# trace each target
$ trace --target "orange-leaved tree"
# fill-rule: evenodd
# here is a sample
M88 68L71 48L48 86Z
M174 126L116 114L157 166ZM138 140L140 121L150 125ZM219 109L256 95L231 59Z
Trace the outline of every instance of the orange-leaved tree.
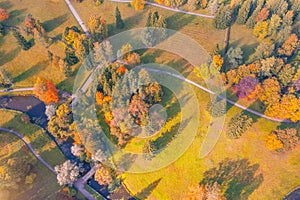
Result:
M7 11L1 8L0 9L0 21L3 21L9 18L9 15Z
M58 103L58 91L55 86L54 83L49 80L44 79L39 77L39 79L38 77L34 86L34 92L37 97L42 101L47 104L54 103Z

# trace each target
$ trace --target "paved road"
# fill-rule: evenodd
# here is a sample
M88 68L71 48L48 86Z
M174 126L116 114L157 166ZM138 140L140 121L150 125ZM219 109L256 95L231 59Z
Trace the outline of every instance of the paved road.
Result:
M86 191L84 187L88 179L90 179L95 173L99 167L98 165L95 165L91 170L82 177L77 180L74 184L74 185L77 189L78 190L89 200L95 200L95 199L87 190ZM101 194L99 195L101 195L103 199L105 199Z
M202 17L209 18L213 19L215 17L211 15L208 15L197 13L185 11L181 10L177 8L173 8L166 6L151 2L147 2L146 0L145 4L154 6L162 8L168 10L180 13ZM109 0L113 2L125 3L129 3L132 1L130 0Z
M23 135L22 136L19 132L9 129L5 128L1 128L0 126L0 131L3 131L8 132L13 134L22 140L26 145L29 149L40 162L51 171L54 173L55 173L54 169L35 151L29 142L25 139Z
M83 30L87 36L91 38L91 35L86 27L84 23L81 19L77 12L69 0L65 0L65 2L68 6L73 15L80 25Z
M7 92L5 93L14 92L29 91L33 91L34 89L35 88L31 88L27 87L29 88L24 88L10 89L0 90L0 92Z

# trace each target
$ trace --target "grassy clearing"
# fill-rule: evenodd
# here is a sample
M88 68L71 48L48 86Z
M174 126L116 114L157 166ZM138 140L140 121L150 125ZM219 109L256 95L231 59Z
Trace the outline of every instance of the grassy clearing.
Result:
M57 69L51 66L48 60L47 50L39 44L35 44L30 50L26 51L21 50L17 45L11 33L9 33L0 39L1 56L0 57L0 65L8 71L12 76L15 83L14 87L32 87L37 77L39 76L47 78L53 81L57 84L65 80L63 74ZM62 1L30 1L25 3L9 0L1 3L10 14L10 18L7 20L6 24L10 26L23 26L24 20L27 14L31 14L42 22L43 25L49 36L54 37L60 37L65 27L70 26L77 25L76 21L68 11L66 4ZM56 42L47 49L56 53L59 56L64 57L64 46L61 42Z
M19 157L29 156L30 161L33 165L33 170L37 175L33 183L29 188L27 185L21 186L17 186L17 190L11 191L4 196L4 191L2 194L2 199L55 199L60 187L57 183L56 176L37 160L34 156L19 138L7 132L1 132L0 137L1 154L0 157L0 165L4 167L7 163L7 160L13 157ZM39 127L30 123L31 122L25 123L21 121L22 112L10 111L4 109L0 109L0 127L10 128L19 132L24 135L26 139L30 142L33 148L40 154L42 158L52 166L62 163L65 159L63 155L46 133Z
M296 155L300 153L300 147L291 152L283 154L271 152L264 145L265 140L270 131L279 127L284 128L287 124L282 124L259 118L246 112L250 116L255 118L255 123L240 139L234 140L226 138L226 131L227 125L231 118L242 111L235 107L229 106L226 118L224 129L221 136L213 150L208 156L203 159L199 159L199 154L203 137L206 133L209 122L209 116L205 108L210 99L208 94L201 91L197 88L193 88L197 95L199 103L200 115L200 124L198 135L189 148L178 160L170 165L160 170L149 173L136 174L126 173L124 182L128 188L132 193L140 198L159 199L181 199L188 191L188 187L198 183L202 180L204 172L210 168L214 167L226 158L231 158L235 160L244 158L249 160L251 164L259 164L259 168L258 172L263 174L264 180L258 188L250 195L249 199L276 199L284 196L295 187L300 184L299 177L300 172L299 168L300 164L299 159ZM164 58L171 58L173 63L172 67L192 80L196 79L189 67L180 67L180 59L174 57L165 53L162 53L155 57L155 61L160 61L164 62ZM155 52L149 50L143 55L146 60L148 55L152 56ZM250 104L256 110L261 111L262 109L256 103ZM288 125L295 127L295 125Z

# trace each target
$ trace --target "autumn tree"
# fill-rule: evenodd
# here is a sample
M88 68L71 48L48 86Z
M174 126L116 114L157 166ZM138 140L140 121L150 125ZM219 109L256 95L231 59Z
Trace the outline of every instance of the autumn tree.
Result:
M224 61L221 55L219 54L215 55L214 54L212 61L213 64L217 69L218 70L220 71L223 65Z
M244 1L244 2L239 10L236 20L236 23L241 24L245 24L249 16L251 10L252 2L251 0L248 0Z
M122 19L121 14L118 7L116 7L115 15L116 25L117 28L120 29L124 28L124 21Z
M13 35L16 39L19 46L24 50L25 50L25 51L30 49L31 48L31 44L22 36L20 32L15 29L13 29Z
M236 139L242 136L242 134L248 130L252 125L253 121L252 118L251 118L246 115L241 113L234 116L230 121L228 125L227 136L232 139Z
M293 128L289 128L285 129L278 129L271 132L268 136L266 140L265 144L268 149L273 151L284 152L294 150L297 145L299 141L299 137L297 135L297 130Z
M282 22L282 20L278 15L274 14L273 14L270 20L269 25L269 29L268 31L272 38L276 38L279 30L281 26Z
M262 87L263 91L261 93L260 97L259 97L261 101L263 101L266 105L270 105L275 103L279 101L280 100L281 88L280 84L276 78L274 77L270 78L269 78L264 81L263 82Z
M56 165L54 169L57 174L57 180L60 186L61 185L70 185L72 186L73 184L77 179L79 175L80 168L75 164L77 163L73 163L69 160L67 160L61 165Z
M167 29L167 24L165 18L156 11L154 12L149 12L146 24L146 28L143 32L141 36L142 41L145 45L150 46L154 46L165 39L167 37L167 33L165 29L166 27Z
M135 8L135 10L143 10L144 9L145 1L143 0L131 0L131 6Z
M201 0L188 0L187 3L188 6L190 10L193 10L191 11L199 9L201 5Z
M73 121L73 117L71 109L67 102L66 104L62 104L57 108L56 113L55 115L51 117L48 124L48 128L49 132L53 134L56 138L60 139L64 139L73 134L72 125Z
M226 198L222 193L217 182L215 182L212 186L202 185L204 184L199 184L195 186L189 188L189 191L184 200L218 200L226 200Z
M106 20L102 17L100 16L98 17L94 15L90 17L88 21L88 26L89 30L91 33L95 41L102 41L106 38L108 37L108 28Z
M58 101L58 91L53 83L49 80L44 79L40 78L37 78L37 80L34 86L34 92L35 94L39 99L47 104L53 103L57 103Z
M141 61L140 58L139 54L135 53L137 52L134 52L130 54L126 57L125 61L129 64L129 65L134 66L138 64L140 64Z
M102 166L101 164L99 168L96 172L95 175L95 180L101 185L106 185L106 186L112 183L113 181L112 175L111 174L112 172L110 168Z
M268 8L265 7L260 10L262 11L260 11L255 19L255 22L266 21L264 20L268 19L270 11L269 12Z
M5 10L1 8L0 9L0 21L3 21L8 19L9 17L9 13Z
M295 67L291 66L293 65L287 64L283 66L280 71L278 75L278 78L280 82L281 82L283 86L287 86L288 84L292 82L292 78L294 77L295 71Z
M229 27L231 25L232 21L233 10L232 9L230 6L222 6L218 11L215 16L214 20L214 24L215 28L220 29L225 29Z
M255 20L260 11L262 7L261 5L259 6L257 6L250 17L248 19L246 23L246 26L249 28L253 28L255 26L256 22Z
M234 87L234 91L239 99L248 100L248 101L251 100L256 99L261 91L261 87L258 80L255 78L251 76L248 76L244 78L235 86Z
M254 36L255 36L261 40L265 39L268 36L269 32L268 33L269 29L269 22L267 21L259 21L255 26L253 32Z
M294 53L299 46L300 43L298 38L296 34L291 34L289 38L285 41L281 48L278 49L278 51L279 55L283 55L290 56Z
M255 50L255 52L249 57L249 61L252 62L254 62L256 60L262 59L270 57L274 53L275 47L275 45L271 42L273 41L267 40L263 40L257 47Z

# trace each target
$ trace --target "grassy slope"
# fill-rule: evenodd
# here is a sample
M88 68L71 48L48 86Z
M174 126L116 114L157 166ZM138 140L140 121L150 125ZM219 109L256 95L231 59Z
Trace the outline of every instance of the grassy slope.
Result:
M8 159L12 156L21 156L30 155L30 158L35 167L35 169L37 176L34 183L32 189L27 189L24 187L19 187L18 192L11 195L10 199L22 199L26 197L26 199L54 199L60 187L57 183L56 176L41 164L26 147L26 151L20 148L25 145L15 136L11 134L2 131L0 135L1 139L1 147L0 164L1 166L5 165ZM31 143L33 147L50 165L54 167L55 165L60 164L64 161L64 157L53 141L49 137L42 129L30 123L25 124L20 120L21 113L2 109L0 111L0 127L12 128L14 130L18 131L26 137Z

